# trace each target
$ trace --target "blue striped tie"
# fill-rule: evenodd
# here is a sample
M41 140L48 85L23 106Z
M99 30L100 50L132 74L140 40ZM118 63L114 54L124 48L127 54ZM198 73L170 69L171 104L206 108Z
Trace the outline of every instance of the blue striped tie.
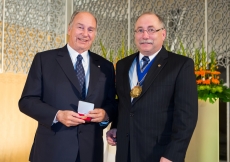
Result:
M143 66L142 64L141 70L145 70L144 69L150 60L148 56L144 56L142 59L143 63Z
M75 69L76 75L80 84L82 97L82 100L85 100L86 91L85 87L86 89L85 84L85 74L84 69L82 63L83 56L82 58L81 54L80 53L77 57L77 60L75 65Z

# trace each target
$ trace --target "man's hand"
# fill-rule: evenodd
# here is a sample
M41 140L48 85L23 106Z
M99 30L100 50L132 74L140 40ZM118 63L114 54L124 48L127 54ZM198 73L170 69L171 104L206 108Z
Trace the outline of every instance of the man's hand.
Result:
M117 129L112 129L108 131L107 130L106 137L107 141L109 145L114 146L116 146L116 142L117 144L116 139L116 135Z
M163 157L161 157L160 162L173 162Z
M85 122L79 114L75 112L67 110L60 110L57 112L56 119L63 124L68 127L72 126L76 126L80 124L85 123Z
M107 121L109 118L107 114L104 109L99 108L95 108L94 110L88 112L90 113L86 114L87 117L91 117L91 119L92 117L91 122L100 122Z

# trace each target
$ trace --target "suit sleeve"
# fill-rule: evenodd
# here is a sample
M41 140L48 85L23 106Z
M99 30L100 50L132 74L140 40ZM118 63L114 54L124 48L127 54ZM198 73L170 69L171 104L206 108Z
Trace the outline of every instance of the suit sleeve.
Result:
M116 95L115 88L115 73L113 64L111 62L109 69L110 69L109 72L108 79L109 77L108 86L109 84L107 91L108 91L107 93L105 106L103 106L104 110L105 110L109 117L110 122L113 121L116 116L117 112L117 104L115 100L115 93Z
M55 116L58 110L42 101L43 88L42 71L42 67L41 54L36 54L36 55L33 61L26 81L22 95L19 101L19 107L20 111L27 115L36 120L40 123L49 127L52 125Z
M116 129L117 128L118 120L119 109L117 109L116 113L115 113L111 126L110 130L111 129ZM122 61L119 60L116 65L116 77L115 75L116 80L115 78L116 82L117 82L117 76L121 76L120 72L124 70L121 69L120 62ZM117 94L117 90L116 93L117 97L115 101L118 108L118 106L119 102L119 98Z
M184 161L185 155L191 138L196 125L198 114L198 101L197 88L195 76L194 71L194 64L192 60L193 59L188 59L184 64L181 69L176 80L175 86L174 97L174 111L173 118L172 137L171 142L168 146L164 156L165 157L173 161Z

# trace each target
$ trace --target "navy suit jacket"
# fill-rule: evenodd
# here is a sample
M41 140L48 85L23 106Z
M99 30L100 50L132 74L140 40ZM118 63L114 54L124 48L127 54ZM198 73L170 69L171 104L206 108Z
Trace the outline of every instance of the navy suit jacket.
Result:
M67 127L59 122L52 125L55 116L58 110L69 110L77 112L78 106L78 102L81 98L79 82L74 71L73 65L66 46L62 48L43 52L36 54L30 69L28 76L19 104L20 111L33 118L39 122L30 156L30 161L37 162L75 162L79 150L81 161L84 162L103 162L103 141L102 137L103 133L103 128L97 123L87 123L72 127ZM115 101L115 76L113 64L95 53L89 51L90 61L90 75L88 91L85 101L88 102L94 103L95 107L104 109L111 120L116 110Z
M127 159L130 158L130 162L159 162L162 156L174 162L180 162L184 161L187 148L196 124L197 119L198 101L196 81L195 82L194 65L192 59L169 52L163 47L162 47L149 70L143 84L143 89L141 95L134 99L132 103L130 95L129 70L134 60L139 54L139 52L120 60L117 64L116 71L116 88L119 100L118 111L118 116L117 123L113 123L112 127L117 128L117 145L116 162L127 162ZM130 157L128 156L130 152Z

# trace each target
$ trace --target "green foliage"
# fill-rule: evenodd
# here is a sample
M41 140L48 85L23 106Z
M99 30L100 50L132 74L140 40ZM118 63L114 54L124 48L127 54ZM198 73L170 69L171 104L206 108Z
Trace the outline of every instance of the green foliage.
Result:
M217 67L216 66L217 63L216 58L216 52L212 50L210 54L210 69L211 71L215 71Z
M200 51L197 49L195 49L195 53L194 60L195 71L199 70L200 62L201 62Z
M202 100L207 101L207 99L210 103L214 103L218 98L222 101L225 102L230 102L230 89L226 86L222 85L224 84L220 84L218 85L197 85L198 94L198 98Z
M180 40L180 48L177 53L183 55L184 56L188 56L188 54L185 49L183 44Z
M134 50L130 49L128 50L127 51L126 46L123 38L121 45L121 46L116 53L113 49L107 50L106 48L103 44L101 40L100 41L100 45L102 52L102 56L108 60L114 63L114 64L118 63L116 62L121 59L127 57L125 56L129 56L129 55L134 53ZM109 54L108 52L109 50Z
M102 52L102 56L105 58L107 58L107 51L104 45L103 45L101 40L100 39L100 44Z
M166 40L164 43L164 46L167 51L171 51L170 48L169 44Z
M206 69L207 67L207 60L206 62L207 58L207 56L206 58L207 54L205 50L204 46L202 43L201 56L201 65L202 69Z

